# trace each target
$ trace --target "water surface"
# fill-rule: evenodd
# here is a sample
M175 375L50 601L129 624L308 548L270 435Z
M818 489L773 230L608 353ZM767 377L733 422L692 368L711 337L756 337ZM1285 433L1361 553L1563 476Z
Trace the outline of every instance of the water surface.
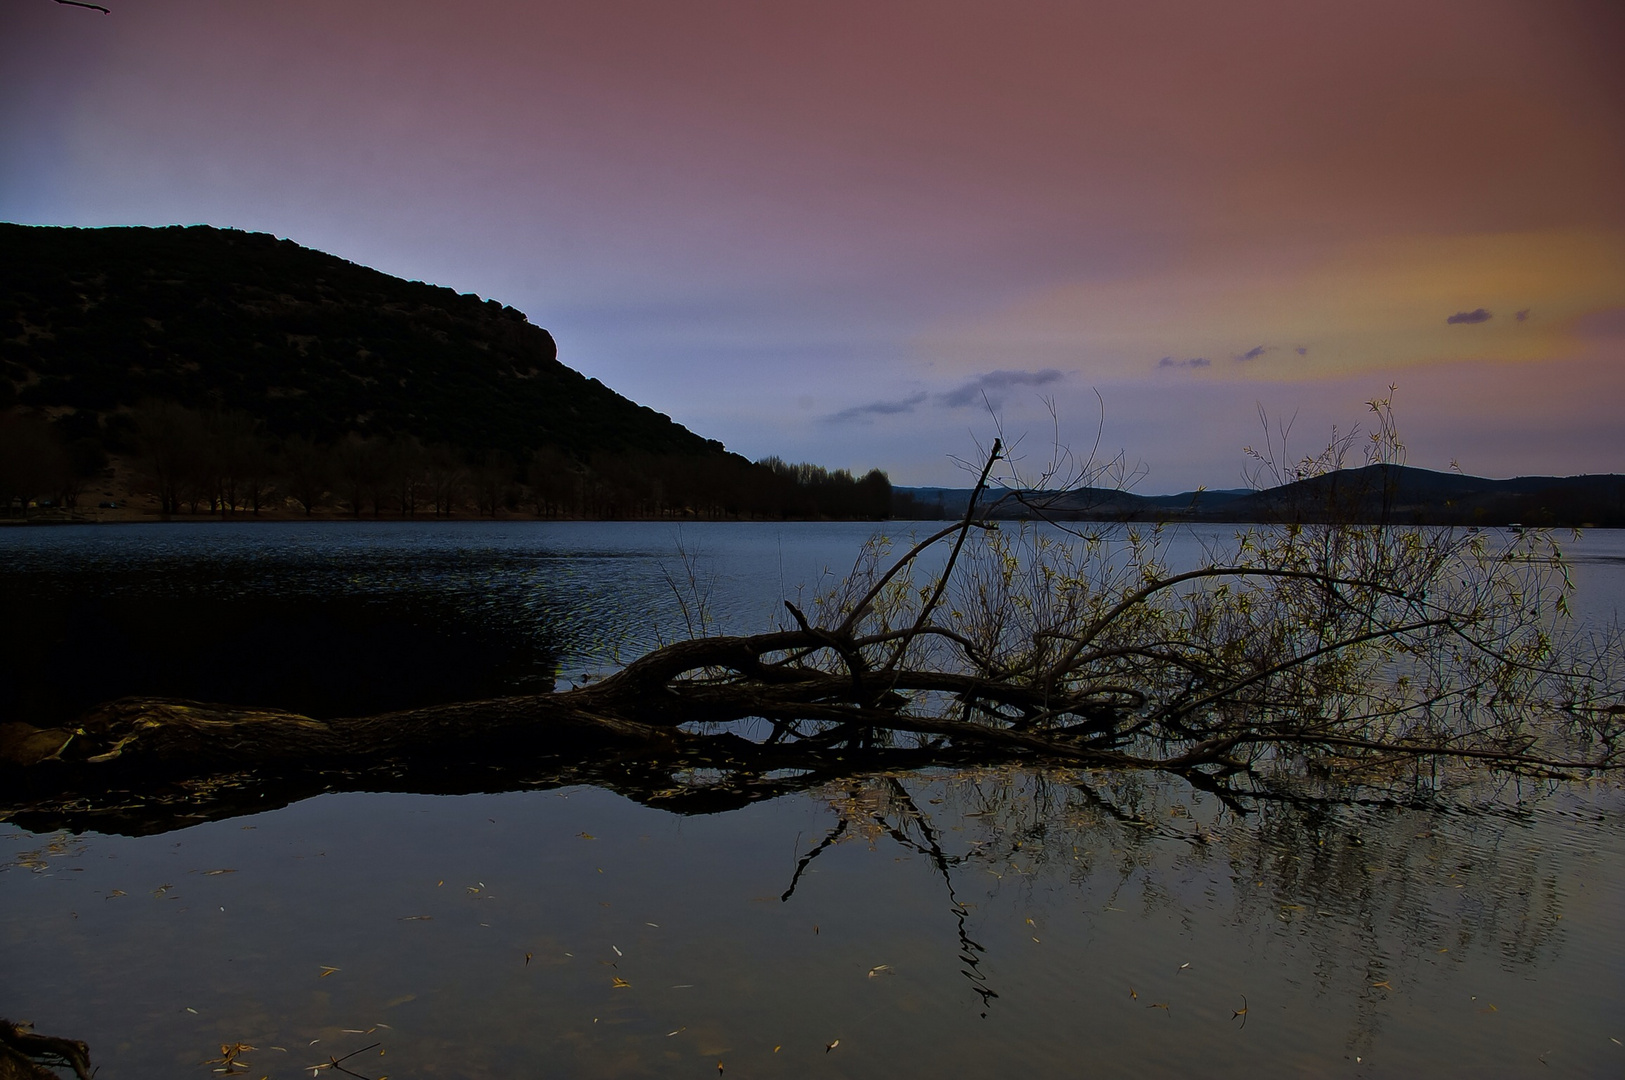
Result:
M598 787L538 776L523 790L478 794L338 793L154 836L34 831L0 824L0 1013L90 1043L103 1078L215 1076L222 1045L251 1044L249 1076L297 1076L336 1057L361 1076L681 1076L938 1075L1593 1076L1625 1073L1625 827L1618 785L1478 784L1439 801L1418 792L1275 791L1238 812L1178 780L1153 775L1003 771L866 777L720 814L679 816ZM0 530L0 602L10 646L63 673L64 689L10 700L46 710L112 691L178 693L199 687L334 710L407 696L453 696L585 677L682 630L690 573L677 545L699 558L694 580L723 629L761 630L844 568L871 529L855 525L453 524L276 525ZM1573 547L1585 618L1611 613L1625 581L1625 546L1617 533L1591 533ZM277 664L297 672L338 657L343 679L275 676L252 650L286 637ZM372 662L401 650L412 659L379 680ZM439 682L422 677L423 657L442 660Z

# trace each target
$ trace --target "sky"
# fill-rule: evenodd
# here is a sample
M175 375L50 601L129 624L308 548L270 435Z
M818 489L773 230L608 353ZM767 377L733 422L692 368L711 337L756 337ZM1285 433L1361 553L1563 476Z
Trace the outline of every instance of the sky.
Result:
M1488 476L1625 471L1625 6L1614 0L1234 0L1201 2L780 0L389 0L104 0L111 14L41 0L0 0L0 220L78 226L197 223L267 232L394 274L504 301L555 334L563 362L742 454L888 472L896 484L969 485L959 464L1001 432L1029 470L1048 461L1056 441L1102 464L1120 455L1137 492L1240 487L1252 449L1285 444L1287 461L1367 422L1367 400L1392 397L1410 464Z

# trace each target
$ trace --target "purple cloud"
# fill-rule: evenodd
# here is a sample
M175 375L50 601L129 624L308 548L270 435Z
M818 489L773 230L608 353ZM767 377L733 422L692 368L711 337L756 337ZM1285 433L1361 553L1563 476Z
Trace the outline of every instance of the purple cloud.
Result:
M1258 345L1244 353L1234 356L1233 359L1239 362L1244 362L1256 359L1271 350L1262 345Z
M979 405L984 401L996 407L1001 403L1008 392L1018 386L1040 386L1053 383L1063 378L1063 373L1055 369L1044 369L1039 371L999 370L988 372L953 390L939 395L938 400L941 404L955 408Z
M835 423L849 422L871 416L899 415L911 412L927 399L927 394L921 392L904 399L874 402L847 408L825 417L826 422Z
M1516 312L1515 317L1516 321L1521 322L1525 321L1528 319L1531 309L1522 309Z
M1296 354L1301 357L1306 356L1309 350L1307 346L1297 346L1295 349Z
M1492 314L1484 308L1478 308L1469 312L1458 312L1447 317L1446 324L1476 324L1486 322L1492 318Z
M1209 359L1202 357L1191 358L1183 360L1176 360L1170 356L1165 356L1156 364L1160 368L1204 368L1212 365Z

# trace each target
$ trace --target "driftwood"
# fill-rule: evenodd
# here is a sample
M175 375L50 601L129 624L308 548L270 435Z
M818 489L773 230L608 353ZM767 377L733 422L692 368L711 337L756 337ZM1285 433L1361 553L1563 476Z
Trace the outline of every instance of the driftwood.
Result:
M52 1068L70 1068L79 1080L90 1080L92 1073L88 1050L84 1042L40 1035L4 1019L0 1019L0 1080L58 1080L58 1074Z

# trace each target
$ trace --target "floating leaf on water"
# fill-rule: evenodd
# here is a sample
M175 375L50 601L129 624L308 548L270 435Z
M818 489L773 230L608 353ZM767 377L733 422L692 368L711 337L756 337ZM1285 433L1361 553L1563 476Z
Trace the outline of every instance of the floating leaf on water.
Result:
M826 1053L830 1052L839 1045L840 1040L837 1038L830 1043L826 1045Z
M588 840L594 840L597 838L588 832L582 832L576 835L580 838Z
M332 974L341 970L340 968L325 965L321 967L319 977L324 978L329 976Z
M884 975L892 974L892 970L888 964L881 964L871 968L868 972L868 977L873 978Z
M203 872L205 876L216 876L235 873L239 870L234 869L212 869Z
M618 957L624 956L624 953L616 946L612 944L612 949Z
M1138 995L1136 989L1130 984L1129 991L1132 1000L1138 1000Z
M631 984L627 981L619 977L612 977L612 987L617 989L622 988L629 988Z
M103 899L113 899L111 898L126 896L127 894L124 890L118 889L114 889Z
M429 915L414 915L416 916L402 917L397 921L430 921L433 917Z

